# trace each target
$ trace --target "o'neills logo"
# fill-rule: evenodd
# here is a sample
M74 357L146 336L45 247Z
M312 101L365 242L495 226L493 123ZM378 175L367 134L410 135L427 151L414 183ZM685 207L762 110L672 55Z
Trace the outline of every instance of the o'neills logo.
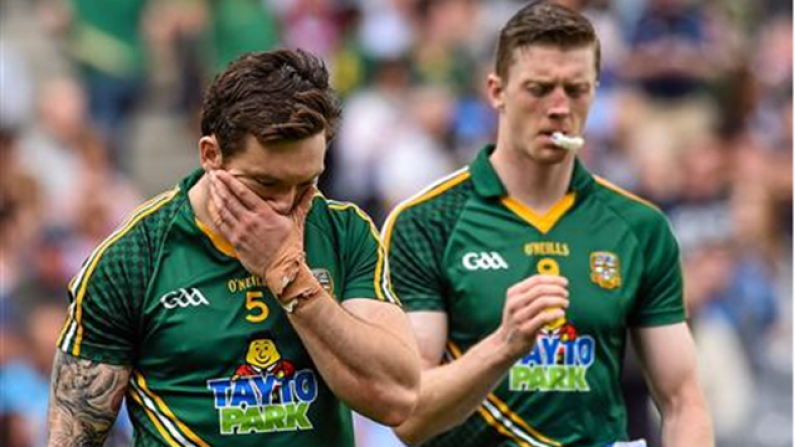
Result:
M272 336L267 333L253 336L249 342L244 362L236 369L232 377L219 378L207 380L207 388L213 392L214 406L218 411L220 434L227 435L307 430L313 429L313 425L308 416L308 411L318 394L318 382L314 371L307 369L297 371L289 360L283 359Z

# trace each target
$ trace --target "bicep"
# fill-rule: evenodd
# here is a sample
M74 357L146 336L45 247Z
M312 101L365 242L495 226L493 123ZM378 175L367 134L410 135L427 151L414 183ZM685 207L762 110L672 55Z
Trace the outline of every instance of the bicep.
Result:
M53 366L49 415L49 446L101 446L114 422L127 388L131 367L105 364L77 357L58 351Z
M694 344L688 327L685 322L676 324L661 326L636 328L632 330L632 338L640 361L650 387L658 400L667 401L674 398L691 384L695 384L697 379L697 364Z

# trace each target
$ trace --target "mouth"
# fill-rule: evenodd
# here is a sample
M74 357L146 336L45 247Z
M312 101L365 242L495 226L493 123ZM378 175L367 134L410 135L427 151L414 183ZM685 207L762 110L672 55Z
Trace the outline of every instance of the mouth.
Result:
M571 131L565 128L547 128L540 131L539 134L544 136L551 137L553 134L558 133L569 136L572 135Z
M582 147L584 143L584 139L580 136L568 135L562 132L554 132L550 138L551 142L556 146L571 152L576 152Z

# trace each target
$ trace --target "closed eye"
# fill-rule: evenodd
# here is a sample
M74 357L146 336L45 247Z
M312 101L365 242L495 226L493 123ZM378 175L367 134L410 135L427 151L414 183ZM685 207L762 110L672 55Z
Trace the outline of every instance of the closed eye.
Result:
M564 89L567 95L571 98L578 98L583 95L587 94L590 90L590 85L586 84L569 84L564 87Z
M554 90L554 84L548 83L533 83L528 86L527 89L533 96L540 98L546 96Z

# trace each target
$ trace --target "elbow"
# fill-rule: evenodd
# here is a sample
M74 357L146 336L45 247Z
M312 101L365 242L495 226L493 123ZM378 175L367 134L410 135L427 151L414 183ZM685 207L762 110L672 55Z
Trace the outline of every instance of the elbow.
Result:
M391 427L397 427L406 422L411 416L416 408L419 401L419 378L408 383L398 384L394 384L387 386L378 386L370 393L366 393L370 396L373 408L371 418L378 423Z
M389 396L384 396L384 411L380 412L377 422L390 427L397 427L404 423L411 417L417 406L419 399L419 386L413 387L402 387L391 392Z
M665 417L676 418L685 413L689 417L708 418L708 410L705 397L697 382L693 381L681 387L676 392L664 393L658 398L661 414Z
M394 433L402 443L409 447L414 447L419 445L428 439L416 431L412 423L409 420L409 422L393 428Z

